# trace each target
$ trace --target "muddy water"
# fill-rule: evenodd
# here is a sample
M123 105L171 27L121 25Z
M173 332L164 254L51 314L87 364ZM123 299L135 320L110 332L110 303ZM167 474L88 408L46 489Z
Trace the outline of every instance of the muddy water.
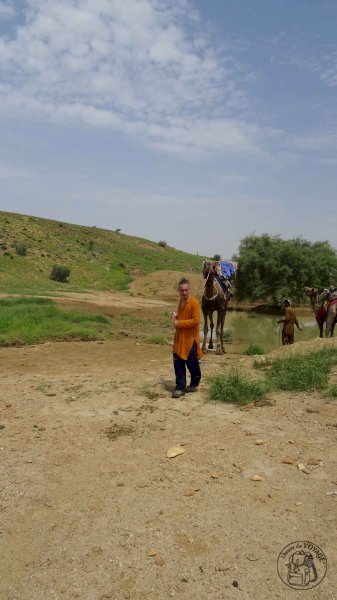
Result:
M277 325L277 320L281 319L283 315L264 315L249 313L238 311L228 311L226 316L225 327L225 332L228 332L231 338L231 342L227 342L227 352L240 353L245 351L250 344L261 346L265 352L275 349L281 345L281 332L282 324ZM297 310L296 312L299 323L303 331L299 331L295 326L295 341L305 341L313 339L319 335L318 328L314 320L313 314L309 311L303 310L304 311Z

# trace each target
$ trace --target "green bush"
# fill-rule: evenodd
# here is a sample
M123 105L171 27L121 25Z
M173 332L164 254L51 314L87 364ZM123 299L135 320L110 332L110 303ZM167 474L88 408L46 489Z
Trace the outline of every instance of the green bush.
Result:
M66 282L71 272L69 268L63 265L54 265L50 274L50 279L61 282Z
M267 385L263 382L255 380L252 380L240 374L236 369L232 369L228 375L220 374L216 374L208 379L208 400L212 401L229 403L239 405L244 405L254 401L263 399L266 396L268 389Z
M224 329L224 334L223 332L224 337L224 341L227 343L232 343L233 339L233 335L231 330L227 329Z
M258 355L264 355L265 353L264 349L260 346L255 344L250 344L248 348L245 350L244 354L249 356Z
M164 248L167 246L167 242L163 240L160 240L158 243L158 245Z
M24 242L18 242L15 244L15 248L17 255L22 256L26 256L28 248L28 244Z
M318 351L302 354L297 354L283 358L275 359L271 361L271 366L268 372L268 376L276 388L284 390L311 390L322 389L327 386L330 373L330 369L332 365L337 363L337 348L325 348Z

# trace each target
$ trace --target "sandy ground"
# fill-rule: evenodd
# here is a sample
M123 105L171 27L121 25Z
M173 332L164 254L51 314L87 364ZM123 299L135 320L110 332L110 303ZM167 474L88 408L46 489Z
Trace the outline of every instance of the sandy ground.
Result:
M209 352L202 361L203 380L199 391L178 401L170 397L174 383L170 346L151 346L128 338L101 343L52 343L31 347L1 349L0 455L1 459L0 508L1 563L0 568L0 598L6 600L97 599L162 599L263 600L284 599L337 600L337 468L336 464L337 426L336 401L328 402L317 394L278 393L271 396L272 405L239 409L232 406L206 403L206 375L236 365L245 372L251 372L253 358L230 354L221 357ZM315 587L306 591L289 588L279 577L277 567L279 553L293 541L311 541L322 549L329 564L325 578ZM114 309L125 300L123 294L95 297L88 295L88 302ZM168 449L179 444L186 451L173 459L165 457ZM127 296L128 308L142 309L143 298ZM253 475L260 475L261 481L252 481ZM337 371L331 376L337 381Z

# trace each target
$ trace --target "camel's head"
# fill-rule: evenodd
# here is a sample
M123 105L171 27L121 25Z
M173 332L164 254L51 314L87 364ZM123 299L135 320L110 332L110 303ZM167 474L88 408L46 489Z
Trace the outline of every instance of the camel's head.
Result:
M214 261L203 261L203 278L205 279L207 278L209 274L214 274L216 270L216 262Z
M313 288L306 286L304 286L303 289L304 293L311 298L312 297L316 296L318 294L318 290L317 288Z

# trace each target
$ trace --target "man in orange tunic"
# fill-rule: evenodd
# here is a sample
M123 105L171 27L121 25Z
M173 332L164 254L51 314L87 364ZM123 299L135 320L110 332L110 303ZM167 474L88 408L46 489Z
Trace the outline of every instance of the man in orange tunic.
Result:
M285 313L285 317L276 323L283 323L282 336L282 345L294 344L294 326L295 324L300 331L302 329L297 320L295 312L293 308L291 308L291 303L289 299L285 299L283 302L283 306Z
M200 345L200 305L196 298L190 296L190 284L187 279L183 278L179 281L178 289L180 296L180 300L177 313L173 312L171 316L176 329L173 346L173 357L176 380L176 388L172 395L173 398L179 398L187 392L193 392L197 390L201 378L201 374L199 360L202 356ZM186 365L191 377L190 385L186 386Z

